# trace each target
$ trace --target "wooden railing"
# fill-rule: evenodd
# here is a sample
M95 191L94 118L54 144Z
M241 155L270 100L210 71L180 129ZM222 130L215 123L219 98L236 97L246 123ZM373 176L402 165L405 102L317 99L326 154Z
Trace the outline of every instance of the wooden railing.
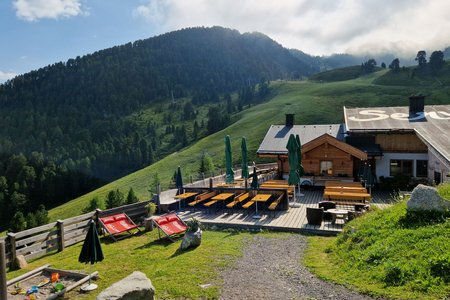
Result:
M31 260L52 252L63 251L65 248L84 240L88 229L89 222L93 220L97 221L98 217L104 217L121 213L126 213L135 223L140 224L147 213L147 206L150 201L145 201L106 210L98 210L63 220L59 220L45 225L29 229L15 233L8 233L6 237L0 238L0 243L3 242L5 246L5 253L0 254L0 259L4 260L4 263L7 268L13 267L18 255L23 255L26 260Z

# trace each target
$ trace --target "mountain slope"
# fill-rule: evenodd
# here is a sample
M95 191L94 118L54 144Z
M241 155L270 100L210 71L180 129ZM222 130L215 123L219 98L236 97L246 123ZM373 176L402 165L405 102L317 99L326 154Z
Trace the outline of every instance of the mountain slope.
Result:
M194 122L200 124L206 120L197 105L218 103L221 96L234 92L245 86L253 87L263 79L288 78L294 72L305 76L312 72L311 68L291 55L289 51L266 36L258 33L241 34L237 31L218 27L208 28L193 28L181 30L107 49L46 67L17 77L0 86L0 153L29 153L36 151L68 169L73 169L107 180L116 178L150 163L196 139L194 135L183 137L193 131ZM188 125L171 116L172 110L182 111L185 104L191 100L196 107L192 107ZM167 135L175 132L187 142L179 143L175 137L168 139ZM180 99L178 106L169 107L167 102ZM154 111L155 116L138 113L145 109Z
M54 209L49 212L52 219L67 217L81 211L81 208L86 206L91 198L96 195L103 199L110 190L120 189L125 193L131 186L140 199L147 199L151 196L148 191L155 174L159 176L163 188L167 188L178 165L181 166L185 183L191 175L196 177L200 164L200 158L205 150L212 158L217 170L224 166L224 138L226 134L231 135L234 163L238 165L240 157L240 141L242 136L246 136L249 154L249 161L257 161L256 151L270 125L284 123L285 113L295 113L295 124L322 124L343 122L343 106L358 107L407 105L409 95L419 92L415 87L392 86L384 86L373 84L374 80L383 75L386 71L381 71L353 80L327 83L275 81L271 83L271 92L273 96L271 100L255 106L236 115L236 122L223 130L206 137L183 150L169 155L155 164L128 175L103 187ZM447 96L449 91L448 87L433 88L433 93L427 99L427 104L439 104L450 103ZM420 92L425 91L421 88Z

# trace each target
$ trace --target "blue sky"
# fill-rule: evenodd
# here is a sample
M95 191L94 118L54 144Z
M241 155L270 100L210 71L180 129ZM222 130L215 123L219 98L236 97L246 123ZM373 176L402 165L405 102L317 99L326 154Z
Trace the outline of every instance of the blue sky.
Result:
M268 35L284 46L301 50L316 55L343 53L375 54L388 52L401 57L414 57L418 50L424 49L428 52L442 50L450 44L450 1L444 0L313 0L101 0L0 0L0 27L2 31L0 38L0 83L22 73L109 47L147 38L173 30L189 27L218 25L235 29L244 32L258 31Z

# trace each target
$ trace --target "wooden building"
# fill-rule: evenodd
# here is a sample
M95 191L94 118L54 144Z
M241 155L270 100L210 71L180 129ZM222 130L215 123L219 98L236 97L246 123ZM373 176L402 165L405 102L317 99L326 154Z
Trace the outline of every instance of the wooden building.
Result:
M360 108L344 108L345 125L347 129L346 134L346 142L368 153L377 177L392 177L400 174L423 179L429 182L441 183L450 180L450 105L435 105L425 106L425 100L423 96L410 96L409 101L409 106L394 107Z
M314 177L314 181L326 180L336 178L334 177L353 179L357 172L361 160L367 160L367 154L364 152L344 142L344 124L315 125L293 125L293 115L287 114L285 125L271 125L257 152L259 157L268 157L276 159L278 164L279 178L288 178L289 169L286 145L290 134L299 135L302 146L302 162L305 172L305 178L302 180L312 180L309 178Z

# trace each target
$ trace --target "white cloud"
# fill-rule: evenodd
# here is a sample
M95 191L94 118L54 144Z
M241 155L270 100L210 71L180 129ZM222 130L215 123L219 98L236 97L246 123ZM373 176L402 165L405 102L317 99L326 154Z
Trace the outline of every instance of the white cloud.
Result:
M13 5L16 11L16 14L18 18L28 21L34 21L45 18L52 19L66 18L75 16L80 15L84 13L81 6L80 0L14 0Z
M162 32L188 27L218 25L240 30L241 32L258 31L268 35L286 47L296 48L315 55L348 52L357 53L395 51L399 54L410 55L420 49L437 50L450 45L450 2L446 0L419 0L412 2L408 0L332 0L285 0L281 1L239 0L148 0L147 4L137 7L134 11L134 15L144 18L148 21L159 26Z
M19 74L17 74L13 72L5 72L0 70L0 83L2 83L18 75Z
M145 5L141 5L137 7L133 10L133 16L136 17L142 17L147 21L151 23L159 23L164 22L165 15L166 5L164 0L152 0L154 1L150 1Z

